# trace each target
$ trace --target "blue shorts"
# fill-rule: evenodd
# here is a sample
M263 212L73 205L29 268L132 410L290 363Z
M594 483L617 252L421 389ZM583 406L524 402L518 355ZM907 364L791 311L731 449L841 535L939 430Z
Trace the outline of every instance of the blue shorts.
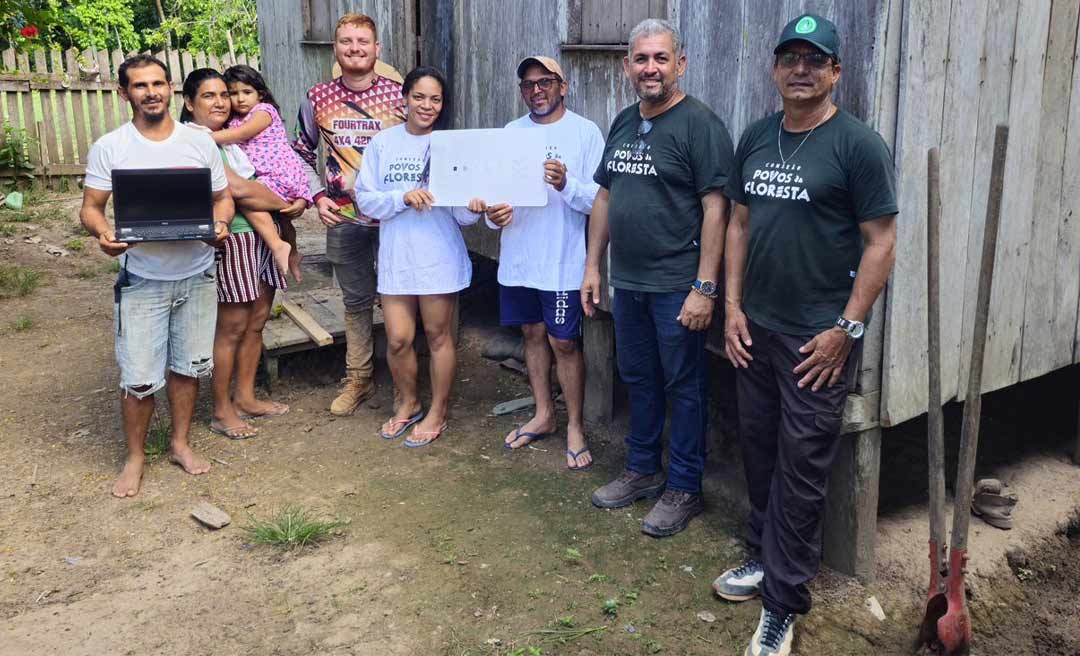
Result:
M503 326L545 323L549 336L562 340L576 340L581 334L582 311L579 290L554 292L516 286L510 287L500 285L500 321Z

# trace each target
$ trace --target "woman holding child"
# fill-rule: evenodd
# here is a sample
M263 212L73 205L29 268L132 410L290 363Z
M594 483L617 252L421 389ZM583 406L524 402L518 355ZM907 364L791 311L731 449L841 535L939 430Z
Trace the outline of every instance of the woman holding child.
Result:
M213 69L203 68L190 72L183 85L184 108L180 120L212 130L226 160L230 189L238 210L218 266L218 316L214 347L215 372L213 378L214 408L210 430L233 439L253 437L258 430L245 420L254 417L283 415L289 410L286 404L256 399L255 376L262 349L262 329L269 316L276 289L285 289L284 269L288 268L295 278L299 278L299 255L295 249L295 233L289 220L301 215L308 204L307 194L297 192L296 198L287 199L276 189L252 179L257 171L241 148L227 144L235 142L237 134L228 135L224 129L233 113L226 77ZM281 212L282 221L278 226L268 212ZM235 393L229 393L235 377ZM221 139L223 133L234 139ZM286 238L279 237L279 228Z

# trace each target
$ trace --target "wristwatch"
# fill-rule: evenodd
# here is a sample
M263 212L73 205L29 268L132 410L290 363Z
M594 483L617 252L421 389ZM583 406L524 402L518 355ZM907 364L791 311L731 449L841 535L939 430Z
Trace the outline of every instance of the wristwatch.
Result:
M717 298L717 287L715 281L696 279L692 285L692 289L697 292L708 298L713 299Z
M865 327L864 323L845 319L842 315L836 320L836 326L843 330L849 338L858 340L863 337L865 331Z

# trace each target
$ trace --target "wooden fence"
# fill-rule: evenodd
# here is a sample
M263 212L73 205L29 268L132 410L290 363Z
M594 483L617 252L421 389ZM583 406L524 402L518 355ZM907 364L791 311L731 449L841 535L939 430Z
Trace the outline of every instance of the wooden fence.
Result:
M127 55L118 50L109 51L83 50L18 52L9 48L1 53L2 69L0 73L0 109L4 124L24 131L31 144L27 151L32 173L51 187L59 187L62 177L83 176L88 148L99 137L130 119L130 107L117 93L117 70ZM175 88L171 109L174 118L182 106L181 87L185 75L194 69L208 66L220 70L237 62L259 68L259 59L241 55L236 62L200 52L172 51L152 53L168 65ZM10 177L12 171L0 169L0 177Z

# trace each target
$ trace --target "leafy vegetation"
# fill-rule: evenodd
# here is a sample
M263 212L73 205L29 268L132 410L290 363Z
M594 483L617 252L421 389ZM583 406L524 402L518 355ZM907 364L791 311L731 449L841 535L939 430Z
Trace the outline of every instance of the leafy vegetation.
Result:
M199 50L218 55L259 55L256 0L58 0L0 0L0 48L12 47L22 49L37 47L120 49L126 52L166 48Z
M5 121L3 125L2 143L0 143L0 168L11 168L14 178L23 177L34 177L30 172L32 166L29 154L37 145L37 140L29 135L25 128L15 126Z

